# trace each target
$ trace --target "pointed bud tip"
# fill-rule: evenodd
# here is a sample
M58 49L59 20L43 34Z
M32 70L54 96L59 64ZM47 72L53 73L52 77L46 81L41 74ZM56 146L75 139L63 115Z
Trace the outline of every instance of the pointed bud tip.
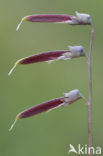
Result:
M20 65L20 60L16 62L9 72L8 75L9 77L11 75L13 71L16 67L19 63Z
M18 31L20 27L21 23L20 22L17 26L16 31Z
M9 71L8 75L9 77L12 73L15 67L14 65L13 68Z
M23 17L20 22L17 26L16 31L18 31L23 21L26 21L26 17Z
M17 115L15 120L9 129L9 131L11 131L16 123L18 119L19 119L21 118Z

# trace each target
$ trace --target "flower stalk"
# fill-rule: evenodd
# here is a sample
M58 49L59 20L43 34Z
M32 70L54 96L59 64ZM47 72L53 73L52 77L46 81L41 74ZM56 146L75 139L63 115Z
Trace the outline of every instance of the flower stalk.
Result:
M92 124L92 51L93 47L94 33L94 27L92 23L91 28L91 34L90 49L89 53L88 66L89 80L89 97L88 112L88 131L89 143L89 147L92 147L93 145L93 139ZM90 150L90 152L89 156L92 156L93 154L92 150Z

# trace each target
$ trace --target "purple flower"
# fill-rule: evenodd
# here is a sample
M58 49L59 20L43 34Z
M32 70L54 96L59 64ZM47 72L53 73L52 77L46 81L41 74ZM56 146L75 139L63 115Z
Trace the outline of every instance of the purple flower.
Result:
M91 25L92 22L91 19L90 15L86 14L84 14L78 13L76 10L75 14L76 12L76 16L71 15L59 14L41 14L31 15L23 17L21 21L17 27L16 31L17 30L18 30L20 26L23 21L37 22L44 23L42 22L55 23L67 23L71 25Z
M59 97L61 98L54 99L50 101L42 103L38 105L32 107L20 113L16 116L16 119L12 125L9 130L11 130L18 119L27 118L33 116L37 114L39 114L43 112L45 112L49 110L50 110L63 106L69 106L67 105L71 104L81 98L83 99L84 98L80 92L78 92L80 91L76 89L69 92L70 93L66 93L65 92L64 97Z
M11 70L10 69L9 75L10 75L16 66L20 64L29 64L41 62L46 62L44 61L51 62L57 60L66 60L78 57L85 56L86 56L86 54L83 47L81 46L69 46L69 48L68 46L69 50L64 50L52 51L44 52L34 55L26 57L21 59L16 62Z

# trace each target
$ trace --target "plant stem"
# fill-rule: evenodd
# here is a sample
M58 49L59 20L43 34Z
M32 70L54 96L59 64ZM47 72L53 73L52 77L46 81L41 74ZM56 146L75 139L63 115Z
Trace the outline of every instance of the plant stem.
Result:
M94 28L92 24L91 27L91 34L90 49L88 62L88 66L89 78L89 97L88 112L88 131L89 143L88 147L89 145L89 148L93 146L93 141L92 126L92 51L93 47L94 33ZM88 156L92 156L93 154L92 149L91 149L89 154L88 155Z

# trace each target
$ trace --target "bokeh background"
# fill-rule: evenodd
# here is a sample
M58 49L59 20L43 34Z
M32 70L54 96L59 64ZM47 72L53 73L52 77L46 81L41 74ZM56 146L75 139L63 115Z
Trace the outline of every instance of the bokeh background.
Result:
M24 0L0 0L0 68L1 72L0 77L0 124L1 122L0 131L0 155L5 156L34 156L32 155L41 156L53 156L51 155L68 156L69 144L73 144L77 148L78 143L79 144L83 145L88 144L88 114L87 107L81 99L68 107L54 110L48 113L44 113L27 119L19 120L12 131L10 133L8 130L16 115L20 112L32 106L51 99L62 96L64 92L68 92L73 89L79 89L88 98L88 70L87 63L85 58L80 58L69 61L56 61L51 64L43 63L34 64L26 66L18 66L9 78L7 74L17 59L40 52L51 50L67 49L67 45L81 45L85 47L85 51L89 52L90 34L90 26L77 26L73 27L66 24L45 24L24 22L21 26L20 30L16 33L16 27L23 16L33 14L41 14L45 13L49 14L66 14L75 15L75 11L89 13L92 17L95 28L95 38L93 52L93 138L94 146L103 146L103 101L103 51L102 53L103 45L102 41L103 39L103 17L102 19L103 11L103 1L93 0L77 0Z

